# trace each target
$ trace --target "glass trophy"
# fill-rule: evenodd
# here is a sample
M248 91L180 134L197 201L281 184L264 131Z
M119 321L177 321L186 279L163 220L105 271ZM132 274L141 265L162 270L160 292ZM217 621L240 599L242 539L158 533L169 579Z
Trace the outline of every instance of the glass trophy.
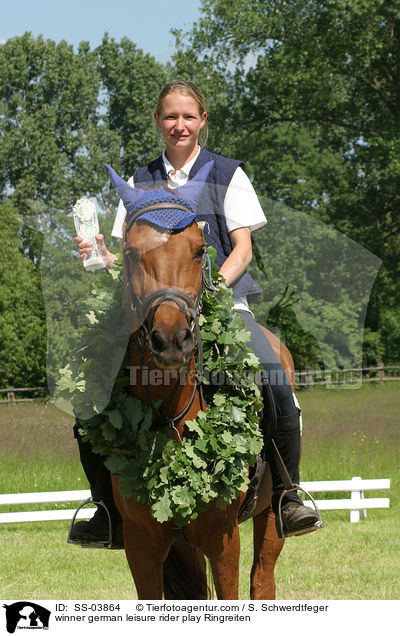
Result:
M91 254L82 262L87 271L93 271L101 268L105 268L106 264L102 257L95 237L99 232L99 226L96 208L95 204L86 198L80 198L75 204L72 211L73 215L76 232L79 237L83 238L85 242L90 242L94 245Z

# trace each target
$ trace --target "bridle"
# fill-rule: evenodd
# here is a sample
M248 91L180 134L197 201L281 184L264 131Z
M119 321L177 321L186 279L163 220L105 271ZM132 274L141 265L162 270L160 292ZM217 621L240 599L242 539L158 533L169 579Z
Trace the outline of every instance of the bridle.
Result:
M166 301L173 302L185 317L188 326L194 335L197 352L197 375L203 375L203 350L200 332L199 317L202 306L202 298L204 289L214 289L211 279L211 274L209 258L207 252L203 254L201 266L201 279L200 290L194 301L186 294L177 288L169 287L161 288L142 298L136 293L131 279L129 258L126 252L128 235L134 223L143 214L151 210L178 208L184 210L188 209L175 203L160 203L141 209L129 217L125 228L123 252L124 265L127 277L126 287L128 292L131 313L136 317L139 326L137 330L138 336L134 341L130 341L130 348L139 354L141 368L144 364L144 352L149 346L149 341L157 310ZM181 440L176 426L189 411L194 402L197 390L199 390L201 403L204 404L201 382L196 379L193 384L193 390L187 405L178 415L171 417L168 413L181 381L186 378L193 355L186 364L184 375L178 373L178 377L167 400L163 404L162 413L152 398L148 384L144 384L148 402L156 415L157 420L173 429Z

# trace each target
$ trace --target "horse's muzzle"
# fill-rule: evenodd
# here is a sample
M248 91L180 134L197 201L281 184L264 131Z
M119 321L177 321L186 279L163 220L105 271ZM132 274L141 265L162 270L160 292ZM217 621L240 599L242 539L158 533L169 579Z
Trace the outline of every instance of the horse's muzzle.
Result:
M164 326L159 326L152 329L150 333L149 342L150 347L155 363L161 368L169 369L178 368L188 363L193 353L194 345L194 340L192 332L190 328L186 326L180 326L173 332L172 337Z

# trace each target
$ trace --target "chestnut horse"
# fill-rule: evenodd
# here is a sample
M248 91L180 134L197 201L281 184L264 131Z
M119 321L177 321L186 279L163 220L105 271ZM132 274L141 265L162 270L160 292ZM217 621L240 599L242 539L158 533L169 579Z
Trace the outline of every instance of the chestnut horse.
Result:
M136 219L126 227L124 251L125 274L131 298L133 329L131 337L130 364L137 368L142 367L160 374L169 369L178 369L186 365L193 371L195 363L194 352L193 322L201 293L203 256L205 248L203 233L194 221L183 230L170 232L161 231L145 221ZM238 515L244 494L221 510L213 503L178 533L172 521L161 523L152 517L148 506L121 495L118 485L118 476L113 475L114 497L122 518L126 556L134 579L139 599L204 599L208 597L204 554L209 559L218 599L237 599L240 549ZM275 599L274 567L283 545L283 540L278 538L271 506L272 484L268 470L263 485L264 496L253 516L254 554L251 576L250 595L252 599ZM181 383L172 396L170 386L158 384L149 388L141 384L140 370L131 393L144 402L160 400L167 404L172 424L171 433L178 442L185 436L185 420L195 418L202 404L198 388L194 389L191 382ZM293 362L289 352L271 332L264 330L291 381L294 376Z

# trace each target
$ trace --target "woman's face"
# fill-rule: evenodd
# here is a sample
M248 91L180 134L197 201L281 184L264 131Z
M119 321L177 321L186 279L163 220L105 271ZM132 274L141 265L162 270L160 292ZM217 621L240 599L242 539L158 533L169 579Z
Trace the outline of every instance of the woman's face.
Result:
M198 104L192 97L175 92L172 92L163 98L160 116L154 113L156 123L161 132L167 147L176 149L181 148L187 150L196 148L199 133L205 124L207 117L207 113L200 114Z

